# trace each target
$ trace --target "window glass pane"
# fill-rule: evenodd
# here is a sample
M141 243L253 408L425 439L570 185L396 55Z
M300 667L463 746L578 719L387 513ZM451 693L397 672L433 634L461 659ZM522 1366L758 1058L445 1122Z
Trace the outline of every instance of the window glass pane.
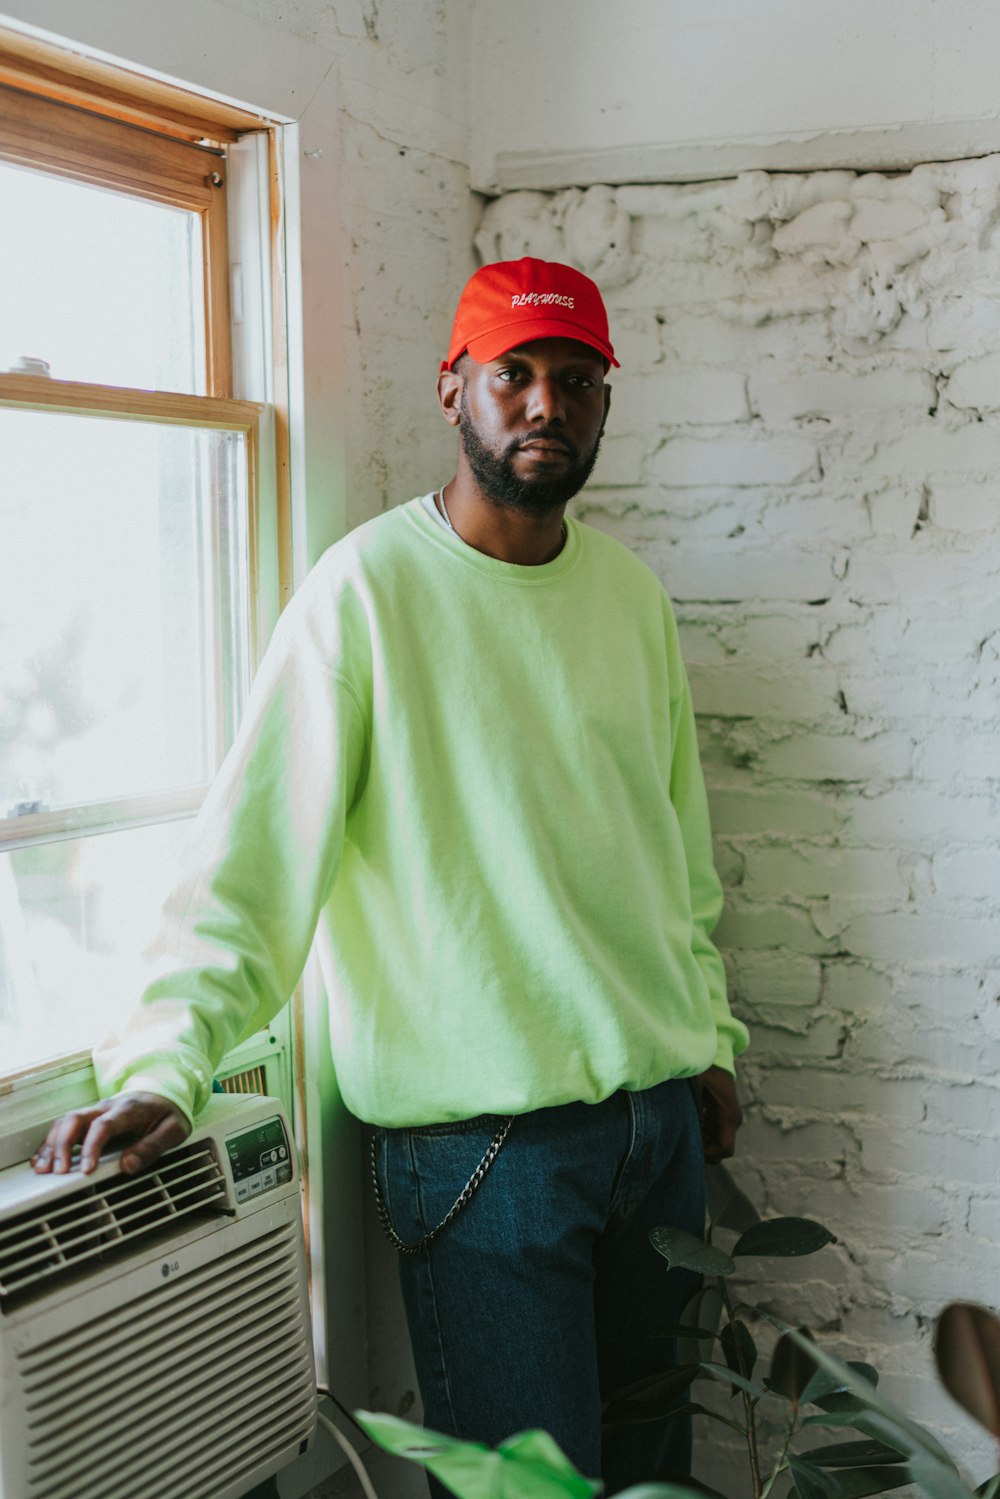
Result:
M0 802L0 818L199 786L209 780L227 745L249 673L246 440L243 434L0 407Z
M13 370L23 358L47 361L52 378L200 394L205 392L204 301L200 220L195 213L0 162L0 198L4 228L0 240L0 371Z
M10 852L0 850L0 1056L3 1072L12 1072L91 1045L113 1026L134 1000L141 987L141 950L152 935L168 869L191 824L179 822L92 837L52 842Z

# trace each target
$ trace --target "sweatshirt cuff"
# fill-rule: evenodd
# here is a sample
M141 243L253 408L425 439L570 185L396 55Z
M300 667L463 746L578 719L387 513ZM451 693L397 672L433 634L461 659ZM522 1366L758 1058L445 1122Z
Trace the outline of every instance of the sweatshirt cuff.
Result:
M126 1078L116 1080L115 1092L119 1095L142 1092L156 1094L174 1105L187 1122L189 1129L193 1128L196 1115L199 1111L194 1086L185 1087L175 1068L164 1066L162 1070L156 1067L147 1065L144 1069L131 1074Z

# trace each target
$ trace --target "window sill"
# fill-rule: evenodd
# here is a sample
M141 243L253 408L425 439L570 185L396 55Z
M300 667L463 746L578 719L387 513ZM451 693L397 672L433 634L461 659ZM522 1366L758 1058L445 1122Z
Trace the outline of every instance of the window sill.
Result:
M28 1160L40 1143L52 1121L63 1112L97 1101L97 1092L90 1052L81 1052L60 1059L50 1064L0 1078L0 1170Z

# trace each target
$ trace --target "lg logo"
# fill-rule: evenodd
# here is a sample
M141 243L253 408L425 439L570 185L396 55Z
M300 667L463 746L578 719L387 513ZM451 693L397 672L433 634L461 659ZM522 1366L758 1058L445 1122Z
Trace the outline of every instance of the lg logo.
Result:
M176 1260L171 1262L164 1262L161 1267L161 1274L164 1279L168 1279L173 1275L179 1272L181 1267L179 1261Z

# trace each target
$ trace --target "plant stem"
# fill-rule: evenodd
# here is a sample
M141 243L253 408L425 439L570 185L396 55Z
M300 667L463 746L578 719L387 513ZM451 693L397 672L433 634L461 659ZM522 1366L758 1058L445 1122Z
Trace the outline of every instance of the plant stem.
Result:
M756 1402L748 1391L741 1391L745 1414L747 1447L753 1487L753 1499L763 1499L760 1465L755 1416L755 1408ZM735 1325L736 1317L732 1301L724 1277L719 1278L720 1293L730 1325ZM738 1363L743 1364L739 1348L739 1340L734 1331L733 1341ZM741 1367L739 1371L745 1378L750 1379L752 1372Z
M798 1415L798 1406L793 1404L790 1418L780 1453L774 1468L762 1491L761 1499L767 1499L777 1478L786 1465L787 1454L796 1428Z

